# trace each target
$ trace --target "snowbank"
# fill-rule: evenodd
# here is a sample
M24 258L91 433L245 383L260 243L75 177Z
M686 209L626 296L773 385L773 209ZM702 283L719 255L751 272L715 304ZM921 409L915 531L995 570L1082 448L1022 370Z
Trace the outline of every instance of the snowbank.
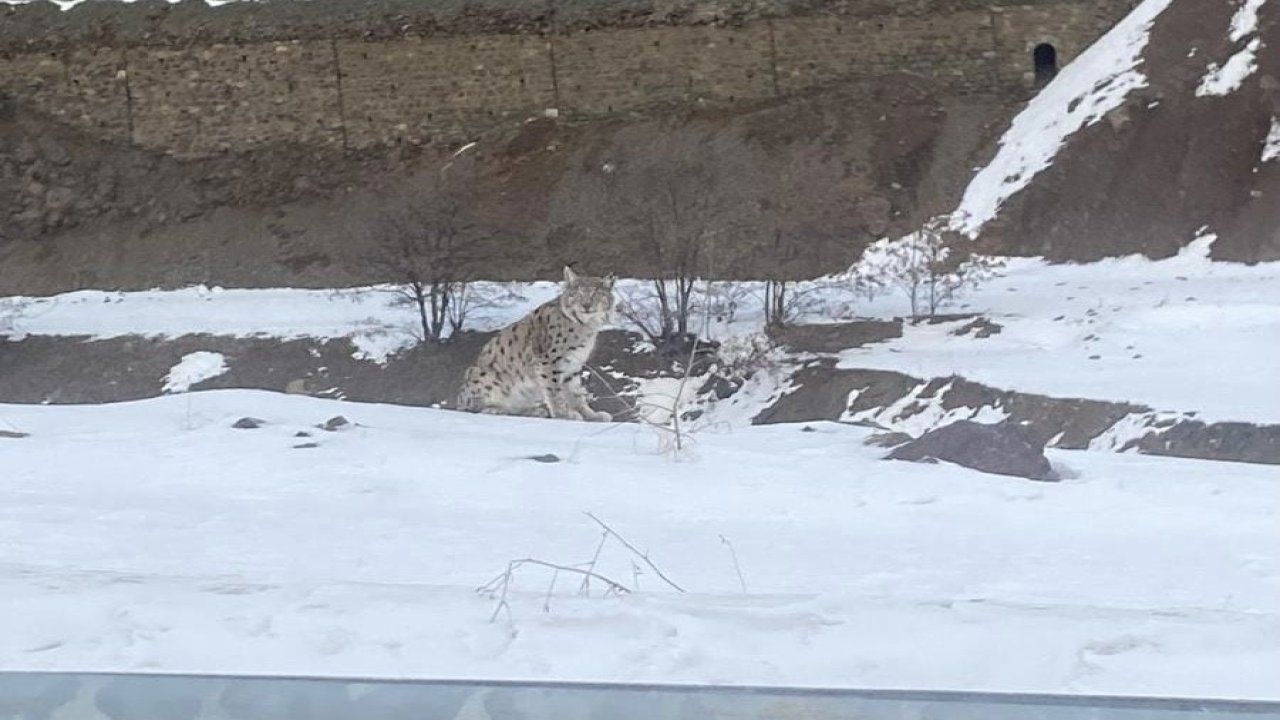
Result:
M860 428L823 424L698 433L691 451L677 458L654 451L662 440L649 428L491 417L242 391L218 391L111 406L0 406L0 418L32 434L4 445L5 482L0 483L0 591L8 623L0 638L0 668L705 683L913 688L1279 699L1274 668L1280 667L1280 488L1273 468L1094 453L1050 453L1072 481L1046 484L982 475L947 466L880 461ZM519 570L504 607L472 591L521 557L573 565L591 560L602 536L583 511L594 512L689 592L677 593L620 543L607 543L593 568L634 591L620 596L580 595L580 578L536 568ZM357 424L344 432L322 432L312 425L340 412ZM229 428L244 414L268 421L258 431ZM527 458L550 453L561 462L535 462Z

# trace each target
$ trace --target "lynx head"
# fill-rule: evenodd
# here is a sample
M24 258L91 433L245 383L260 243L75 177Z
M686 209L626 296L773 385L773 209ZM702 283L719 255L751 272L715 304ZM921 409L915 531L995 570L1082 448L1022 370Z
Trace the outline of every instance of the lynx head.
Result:
M582 324L599 325L607 322L614 304L613 289L616 278L612 275L602 278L580 276L567 266L564 269L564 286L560 299L560 308L571 319Z

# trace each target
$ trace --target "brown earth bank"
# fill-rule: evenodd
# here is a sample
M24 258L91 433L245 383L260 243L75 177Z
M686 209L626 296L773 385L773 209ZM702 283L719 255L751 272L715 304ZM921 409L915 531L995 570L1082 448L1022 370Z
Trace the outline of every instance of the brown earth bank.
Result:
M384 218L419 204L444 167L467 167L475 215L488 230L464 265L468 277L501 280L552 279L563 264L576 263L588 271L650 277L663 271L641 221L607 194L612 175L664 156L697 159L698 170L675 179L689 186L708 176L720 202L735 209L697 269L698 274L733 278L812 277L842 270L873 240L910 231L929 215L953 208L975 167L988 158L1017 105L1007 92L958 94L939 77L900 73L830 83L818 89L725 107L662 107L604 118L512 118L453 158L459 144L401 144L357 150L274 143L217 157L181 159L72 128L11 98L0 107L0 294L46 294L80 288L134 289L191 285L333 287L389 280L369 259ZM1154 25L1142 68L1151 81L1102 121L1072 136L1056 161L1009 201L981 239L984 249L1081 262L1131 253L1168 257L1204 229L1218 234L1214 258L1249 262L1280 258L1280 164L1258 158L1272 119L1280 110L1280 6L1261 7L1259 67L1238 90L1223 97L1194 96L1209 63L1223 61L1251 39L1231 43L1227 28L1237 3L1175 0ZM99 29L122 42L202 37L216 27L253 38L326 31L347 21L358 33L390 32L396 22L494 22L511 29L538 22L549 5L503 2L503 13L482 4L404 5L392 0L356 6L325 0L315 3L234 3L215 24L192 3L89 4L61 15L46 5L0 9L13 42L25 36L76 39ZM731 16L750 5L669 5L641 1L556 4L557 17L647 18L636 22L702 22ZM973 9L965 2L761 4L759 12L803 12L812 4L828 12L922 13Z
M815 12L848 16L910 16L1077 3L1081 0L500 0L306 0L267 0L228 3L212 10L203 0L141 0L128 3L99 1L83 3L64 13L52 1L0 6L0 47L56 47L74 43L177 44L208 42L254 42L279 39L396 38L411 35L562 32L660 25L734 25L757 19L802 15Z
M1125 104L1098 123L1073 135L1054 163L1004 206L997 221L985 231L988 241L1027 254L1043 254L1058 261L1086 261L1135 252L1158 258L1170 256L1203 230L1219 234L1211 252L1215 259L1252 262L1280 259L1280 163L1260 160L1272 120L1280 114L1280 5L1261 4L1258 32L1232 42L1228 30L1239 3L1222 0L1175 0L1153 25L1140 70L1149 78L1149 86L1133 92ZM1256 38L1261 39L1257 68L1240 88L1224 96L1197 97L1196 92L1211 63L1221 64Z
M11 103L0 104L0 196L10 200L0 211L0 294L47 294L79 288L137 289L205 284L239 287L336 287L388 281L386 273L372 262L384 220L419 205L444 171L466 179L469 210L488 231L477 241L462 271L470 278L504 280L553 279L564 264L575 263L590 272L652 277L663 270L649 236L627 202L629 190L605 194L610 177L669 161L692 163L689 176L672 178L718 205L718 236L699 272L741 278L814 276L845 269L870 241L911 228L921 216L955 203L980 139L992 134L1005 113L993 97L950 97L935 82L905 75L726 110L675 110L646 117L579 123L541 117L485 135L462 151L408 146L356 153L297 145L275 146L237 155L185 160L123 144L102 141Z
M253 388L357 401L448 407L460 386L463 370L473 361L489 334L465 333L453 342L405 350L383 364L357 359L349 341L290 340L189 336L168 339L131 337L102 340L38 337L0 343L0 403L72 404L127 401L159 396L169 371L186 354L198 351L221 352L226 358L228 372L197 384L192 389ZM1140 431L1127 433L1103 449L1177 457L1280 465L1280 426L1225 422L1206 423L1188 415L1172 416L1130 403L1058 398L993 388L957 377L922 379L895 372L836 368L834 359L787 357L777 360L790 388L767 405L752 421L757 424L843 421L857 413L860 423L892 431L933 404L958 414L998 411L1038 443L1065 449L1086 449L1119 423L1139 417ZM638 335L612 330L602 335L589 364L599 371L587 380L597 407L621 419L632 418L638 379L682 376L686 353L661 357L637 350ZM684 417L694 424L713 402L732 401L744 378L723 376L711 349L696 359L691 378L699 397ZM842 332L856 344L893 337L883 321L859 329L852 324ZM796 342L830 342L833 334L792 330ZM910 394L914 402L897 407Z

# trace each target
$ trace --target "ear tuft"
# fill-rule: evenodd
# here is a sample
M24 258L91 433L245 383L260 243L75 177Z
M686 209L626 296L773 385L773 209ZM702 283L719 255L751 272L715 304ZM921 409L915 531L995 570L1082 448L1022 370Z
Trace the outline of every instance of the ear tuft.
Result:
M567 283L574 283L577 279L577 275L570 267L566 265L563 270L564 280Z

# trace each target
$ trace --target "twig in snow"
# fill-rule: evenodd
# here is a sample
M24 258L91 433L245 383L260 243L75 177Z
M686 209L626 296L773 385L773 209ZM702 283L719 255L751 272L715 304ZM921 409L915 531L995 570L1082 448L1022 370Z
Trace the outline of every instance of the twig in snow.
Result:
M667 577L649 558L647 553L641 552L634 546L591 512L583 513L600 526L606 533L614 538L646 564L654 573L668 585L679 592L684 593L684 589Z
M594 571L596 564L609 537L608 532L603 532L599 543L591 560L585 569L590 572ZM591 575L588 574L583 576L582 582L579 589L580 594L585 596L589 595Z
M544 599L543 610L544 613L550 613L550 603L551 599L559 573L558 569L554 570Z
M495 622L505 608L510 620L511 614L508 596L515 571L526 565L532 565L549 568L557 572L571 573L588 576L606 585L605 595L616 594L627 594L631 592L626 586L591 570L558 564L531 558L520 558L509 562L506 569L493 579L477 588L476 592L498 601L489 622Z
M742 592L747 594L747 588L734 546L722 533L719 537L722 543L729 549L736 574L739 580Z

